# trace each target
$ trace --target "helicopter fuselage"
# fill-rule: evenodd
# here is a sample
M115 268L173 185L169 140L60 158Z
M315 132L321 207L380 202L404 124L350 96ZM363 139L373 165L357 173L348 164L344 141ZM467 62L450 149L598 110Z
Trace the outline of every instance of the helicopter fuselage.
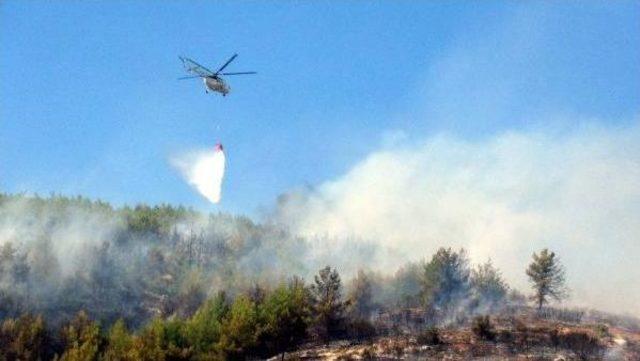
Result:
M221 93L224 96L230 92L230 87L219 77L208 76L202 78L208 93L209 90L212 91Z

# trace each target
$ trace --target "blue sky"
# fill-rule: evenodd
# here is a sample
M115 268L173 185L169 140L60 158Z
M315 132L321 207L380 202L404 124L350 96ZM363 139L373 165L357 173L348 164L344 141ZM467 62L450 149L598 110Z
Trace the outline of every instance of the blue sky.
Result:
M209 211L221 210L251 214L262 207L269 207L278 195L300 185L315 185L338 177L391 138L422 139L444 132L465 139L480 138L512 130L580 127L582 119L589 119L610 127L625 126L638 115L640 108L640 3L636 2L376 2L172 2L121 1L105 2L74 2L4 1L0 3L0 191L80 194L121 204L170 202L183 204ZM166 159L191 148L211 147L218 139L226 146L228 163L222 204L212 206L182 180ZM214 68L235 52L240 54L229 71L256 70L259 75L228 78L233 91L227 98L205 94L200 81L176 81L183 73L177 55L186 55Z

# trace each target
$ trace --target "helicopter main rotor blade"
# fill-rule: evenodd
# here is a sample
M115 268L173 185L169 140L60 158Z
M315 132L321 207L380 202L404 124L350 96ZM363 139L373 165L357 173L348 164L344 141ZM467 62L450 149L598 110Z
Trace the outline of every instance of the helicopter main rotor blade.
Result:
M183 80L190 79L201 78L204 76L196 75L194 76L187 76L178 78L177 80Z
M232 62L238 55L239 54L234 54L231 58L218 69L215 74L216 75L218 74Z
M181 61L182 61L186 71L190 73L194 73L200 76L209 76L213 75L213 72L191 59L184 57L179 57Z
M257 74L257 72L231 72L229 73L219 73L222 75L242 75L253 74Z

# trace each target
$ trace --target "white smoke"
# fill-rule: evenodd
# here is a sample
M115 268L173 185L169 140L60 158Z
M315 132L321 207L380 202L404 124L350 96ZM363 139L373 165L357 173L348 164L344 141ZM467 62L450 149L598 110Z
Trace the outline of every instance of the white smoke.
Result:
M474 261L484 261L489 257L501 268L510 283L523 290L529 289L524 271L532 252L548 247L557 252L566 265L569 286L573 289L573 302L618 312L622 311L640 314L640 290L637 286L640 270L636 265L640 251L640 123L626 128L592 126L560 134L549 132L509 132L478 141L469 141L442 135L429 138L418 144L382 148L354 165L346 174L315 189L292 192L280 198L279 220L294 232L307 236L324 236L336 243L323 245L327 248L340 249L342 244L359 238L378 244L379 253L364 265L392 272L403 262L429 257L441 246L465 247Z
M207 199L214 203L218 203L221 198L222 183L225 170L225 155L222 149L191 152L171 159L172 165L178 169L185 180Z
M38 212L34 211L35 206L30 203L30 197L23 198L4 202L0 207L0 247L10 242L14 247L26 249L32 258L43 252L54 260L59 268L60 276L65 277L72 275L88 260L88 255L101 245L114 239L118 230L122 225L122 219L100 211L91 212L75 207L39 208Z

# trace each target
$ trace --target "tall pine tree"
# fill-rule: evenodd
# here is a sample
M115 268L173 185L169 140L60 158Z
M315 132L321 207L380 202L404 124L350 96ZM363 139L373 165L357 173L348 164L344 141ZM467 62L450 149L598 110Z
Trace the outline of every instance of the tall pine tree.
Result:
M534 253L532 262L527 269L525 273L529 276L534 292L533 298L536 303L539 311L545 303L548 303L550 298L560 301L568 296L568 292L565 283L565 276L564 269L555 253L545 248L538 254Z

